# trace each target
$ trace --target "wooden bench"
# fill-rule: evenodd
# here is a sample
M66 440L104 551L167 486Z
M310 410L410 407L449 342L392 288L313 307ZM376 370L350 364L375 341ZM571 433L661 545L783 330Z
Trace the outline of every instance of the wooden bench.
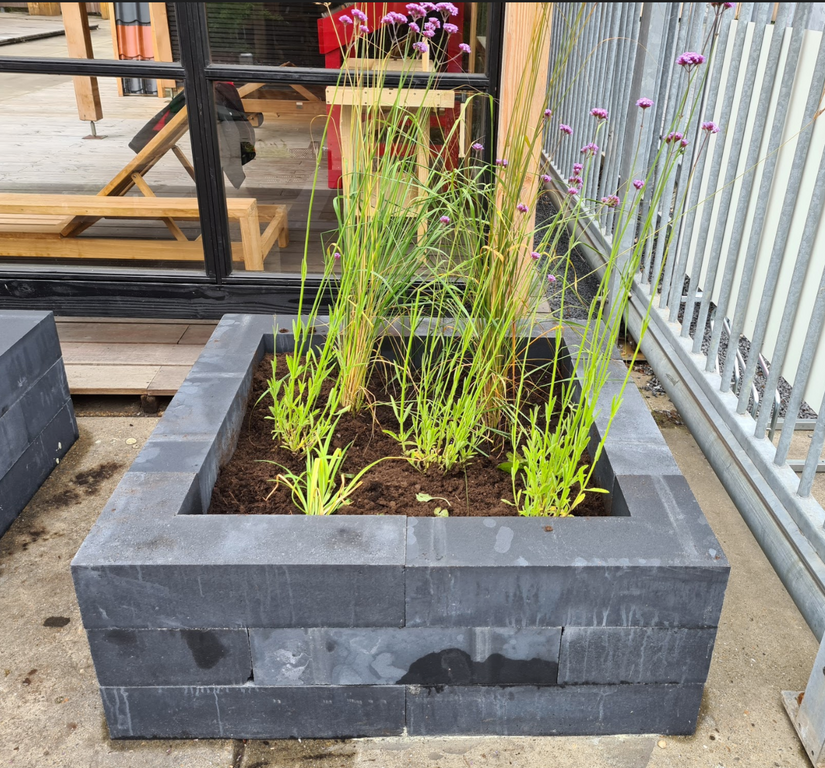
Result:
M202 239L188 240L174 220L199 220L198 204L196 198L154 197L150 190L142 189L146 197L125 196L37 194L0 194L0 256L150 260L203 261ZM258 205L255 198L227 198L228 219L240 222L241 242L232 244L233 260L242 261L248 271L262 271L264 260L277 240L282 248L288 244L287 208L280 205ZM66 237L67 216L69 221L109 218L162 220L173 234L175 240L119 239L77 237L75 231ZM140 188L142 180L139 176L132 182Z

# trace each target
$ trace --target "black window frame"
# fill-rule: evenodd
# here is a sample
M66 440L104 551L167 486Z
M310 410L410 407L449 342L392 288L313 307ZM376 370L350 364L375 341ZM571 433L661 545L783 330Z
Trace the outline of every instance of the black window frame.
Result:
M198 106L189 110L189 127L204 252L204 269L164 271L145 268L80 268L61 265L0 265L0 308L49 309L60 315L83 316L183 318L219 318L227 312L294 312L298 302L301 277L233 271L226 197L218 143L213 84L221 80L283 84L336 85L341 71L334 69L212 64L210 56L205 3L174 2L180 46L180 62L168 63L92 59L0 57L0 74L15 73L178 80L183 83L187 104ZM471 88L489 93L498 104L503 37L505 3L490 3L485 74L450 73L403 75L405 84L422 85L435 78L435 87L448 89ZM496 114L495 108L487 153L494 151ZM398 85L402 75L389 73L385 78L388 86ZM307 280L311 291L319 290L320 280Z

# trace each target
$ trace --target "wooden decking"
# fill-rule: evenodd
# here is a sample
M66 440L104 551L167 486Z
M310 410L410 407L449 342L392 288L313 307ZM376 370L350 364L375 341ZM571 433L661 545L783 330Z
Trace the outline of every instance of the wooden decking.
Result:
M144 395L163 396L174 395L209 338L217 322L200 320L144 320L122 319L60 318L56 320L70 390L73 395Z

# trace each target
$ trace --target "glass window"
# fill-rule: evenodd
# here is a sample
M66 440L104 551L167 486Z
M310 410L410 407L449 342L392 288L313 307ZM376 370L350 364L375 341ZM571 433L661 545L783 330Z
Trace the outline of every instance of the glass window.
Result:
M4 43L1 50L3 56L15 56L44 59L55 58L83 58L87 59L170 62L179 60L179 49L173 3L140 2L136 3L30 3L18 8L5 8L0 14L0 40ZM130 82L127 87L135 92L152 93L157 84L154 80ZM161 87L174 87L174 83L170 84L161 83Z
M122 94L117 79L67 76L0 74L0 217L0 264L69 264L86 267L150 267L154 269L203 269L203 254L186 109L180 96L172 100ZM98 118L90 124L88 110L93 110Z
M486 3L454 3L455 15L447 10L430 10L426 18L410 16L404 3L364 3L331 5L324 3L206 3L211 60L215 63L339 69L353 32L353 26L346 23L354 9L366 14L369 29L368 45L375 49L379 46L400 48L421 38L428 19L438 24L428 42L432 48L434 68L438 71L485 73L488 8ZM382 16L390 13L403 14L413 25L399 23L387 26L387 35L380 32ZM444 24L455 25L457 31L445 32Z

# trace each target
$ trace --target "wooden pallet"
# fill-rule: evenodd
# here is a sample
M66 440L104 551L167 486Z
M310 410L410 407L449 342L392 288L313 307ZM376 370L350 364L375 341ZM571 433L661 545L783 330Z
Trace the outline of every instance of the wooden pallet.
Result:
M135 395L168 396L175 394L217 325L217 321L191 320L161 320L61 318L56 320L71 395Z

